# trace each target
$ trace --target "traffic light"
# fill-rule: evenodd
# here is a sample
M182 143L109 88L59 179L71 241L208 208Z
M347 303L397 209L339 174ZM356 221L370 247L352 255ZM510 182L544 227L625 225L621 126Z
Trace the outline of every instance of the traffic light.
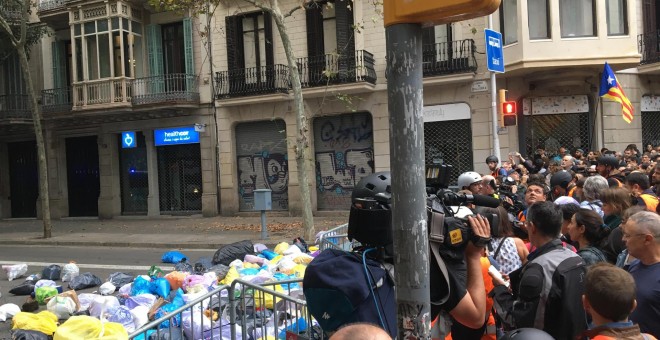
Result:
M460 21L488 15L497 10L500 4L501 0L385 0L383 4L384 6L384 22L385 26L404 23L415 23L432 24L436 25Z
M506 101L502 103L502 114L503 126L513 126L517 125L517 105L516 101Z

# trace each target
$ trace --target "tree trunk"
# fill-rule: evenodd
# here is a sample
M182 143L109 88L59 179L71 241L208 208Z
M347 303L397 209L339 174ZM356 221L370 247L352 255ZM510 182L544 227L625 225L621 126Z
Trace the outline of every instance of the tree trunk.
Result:
M45 146L41 121L41 107L39 106L33 85L27 57L24 46L19 45L17 49L18 54L21 65L23 77L27 85L28 95L32 112L32 117L36 139L38 160L39 180L39 197L41 201L41 205L43 226L43 238L50 238L52 229L49 200L47 166Z
M301 194L303 223L304 231L304 238L308 240L314 240L315 234L311 202L311 194L309 186L308 169L310 169L308 153L309 148L308 131L309 133L308 121L305 113L300 77L296 60L288 33L284 22L284 18L278 6L274 4L271 9L273 18L278 28L288 63L294 98L294 104L296 115L297 132L295 150L298 174L298 180Z

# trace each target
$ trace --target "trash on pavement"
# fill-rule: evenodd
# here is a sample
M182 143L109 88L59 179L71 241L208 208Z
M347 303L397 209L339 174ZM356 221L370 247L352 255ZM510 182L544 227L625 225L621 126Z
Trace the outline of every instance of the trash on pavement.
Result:
M54 296L48 301L47 306L47 310L51 312L57 316L59 320L64 320L69 318L73 313L77 311L75 303L72 298L63 296Z
M175 264L187 260L186 256L180 252L176 251L169 251L167 252L166 252L162 255L161 260L164 263L170 263Z
M56 264L51 264L43 269L42 274L42 279L53 280L60 280L60 279L62 272L62 267Z
M2 265L2 269L5 271L8 278L8 281L11 281L15 279L20 277L26 273L27 273L28 268L27 264L17 264L15 265Z
M19 309L21 308L16 305L11 303L6 303L8 304L1 305L0 308L0 322L5 322L7 318L11 318L18 313L22 311Z
M110 282L104 282L99 288L99 293L102 295L108 295L113 294L116 290L116 288L114 284Z
M45 305L47 301L48 298L55 296L59 293L58 292L57 288L49 286L42 286L44 287L40 287L36 288L35 298L39 305Z
M47 335L44 333L38 331L30 330L23 330L19 329L17 330L13 330L11 333L11 339L14 340L50 340L51 338Z
M213 257L213 264L221 264L228 265L236 259L243 259L246 254L253 254L254 250L252 242L249 240L245 240L226 245L222 247L217 250Z
M132 283L135 277L135 276L128 273L119 272L115 272L115 273L110 274L107 281L111 282L115 287L121 287L125 285L125 284Z
M102 283L101 279L89 272L84 273L79 275L73 278L69 283L69 288L75 290L79 290L87 288L95 287L101 285Z
M35 282L30 280L26 280L26 281L19 285L9 290L9 293L15 295L19 296L28 295L32 294L35 290Z
M61 281L64 282L68 282L72 280L75 277L79 275L79 269L75 262L71 262L63 266L62 271L62 276Z
M33 330L41 332L48 335L52 335L57 328L58 319L56 315L48 311L43 311L38 313L21 312L16 314L12 319L12 329Z
M114 322L103 322L96 318L88 316L73 316L58 327L54 334L53 340L87 339L127 339L128 337L128 333L122 325Z

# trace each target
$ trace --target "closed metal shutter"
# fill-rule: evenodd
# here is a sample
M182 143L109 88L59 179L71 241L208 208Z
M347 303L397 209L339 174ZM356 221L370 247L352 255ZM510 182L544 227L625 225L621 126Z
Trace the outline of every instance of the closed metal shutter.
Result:
M159 197L161 214L170 214L174 215L178 214L187 215L202 211L202 181L200 144L192 144L157 146L159 190Z
M352 190L361 179L374 172L373 147L373 134L372 119L370 113L352 113L337 116L316 118L313 123L315 152L315 167L317 191L317 205L319 210L350 210Z
M645 151L646 145L650 144L654 147L660 146L660 112L642 112L641 119L642 117L642 133L643 147Z
M272 210L288 210L288 181L289 177L286 134L286 123L280 119L270 121L263 121L237 124L235 132L236 138L237 172L238 176L239 206L239 211L254 211L254 189L272 189Z
M582 113L533 115L533 116L526 115L520 120L519 133L524 144L524 152L528 155L533 155L537 147L541 147L546 150L546 154L553 155L557 154L559 148L563 146L572 152L578 148L585 150L592 150L592 129L593 123L590 119L589 111Z
M454 169L451 175L449 185L456 185L457 178L462 173L473 170L473 157L472 142L471 119L461 119L463 120L441 121L424 123L425 160L425 164L447 164L452 165Z

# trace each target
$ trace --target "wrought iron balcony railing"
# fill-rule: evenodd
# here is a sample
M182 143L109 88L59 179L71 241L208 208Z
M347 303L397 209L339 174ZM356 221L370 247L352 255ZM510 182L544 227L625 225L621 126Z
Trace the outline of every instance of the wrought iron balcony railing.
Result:
M376 80L376 74L374 66L374 59L373 54L364 50L357 50L354 55L344 56L346 55L328 54L297 59L301 80L302 88L323 86L346 83L365 82L375 84Z
M38 3L37 8L38 12L50 11L57 10L62 10L66 9L66 1L64 0L40 0Z
M657 31L638 35L638 49L641 56L640 64L642 65L660 62L660 30Z
M71 111L72 105L72 95L71 88L67 87L68 88L48 89L42 91L42 109L43 113L62 113Z
M0 14L4 17L7 22L13 22L22 20L24 12L22 11L23 7L17 4L10 0L0 0Z
M260 67L255 67L218 72L217 71L215 76L216 88L216 96L219 98L225 98L246 96L279 93L287 93L290 87L289 68L285 65L277 64Z
M199 98L198 77L193 74L167 74L135 79L132 85L132 101L133 105L157 104L161 103L182 102L199 103Z
M29 103L29 99L27 94L11 94L7 95L0 95L0 119L31 119L32 117Z
M476 72L477 68L477 64L475 56L475 43L473 39L464 39L455 41L424 45L423 48L423 77L472 72Z

